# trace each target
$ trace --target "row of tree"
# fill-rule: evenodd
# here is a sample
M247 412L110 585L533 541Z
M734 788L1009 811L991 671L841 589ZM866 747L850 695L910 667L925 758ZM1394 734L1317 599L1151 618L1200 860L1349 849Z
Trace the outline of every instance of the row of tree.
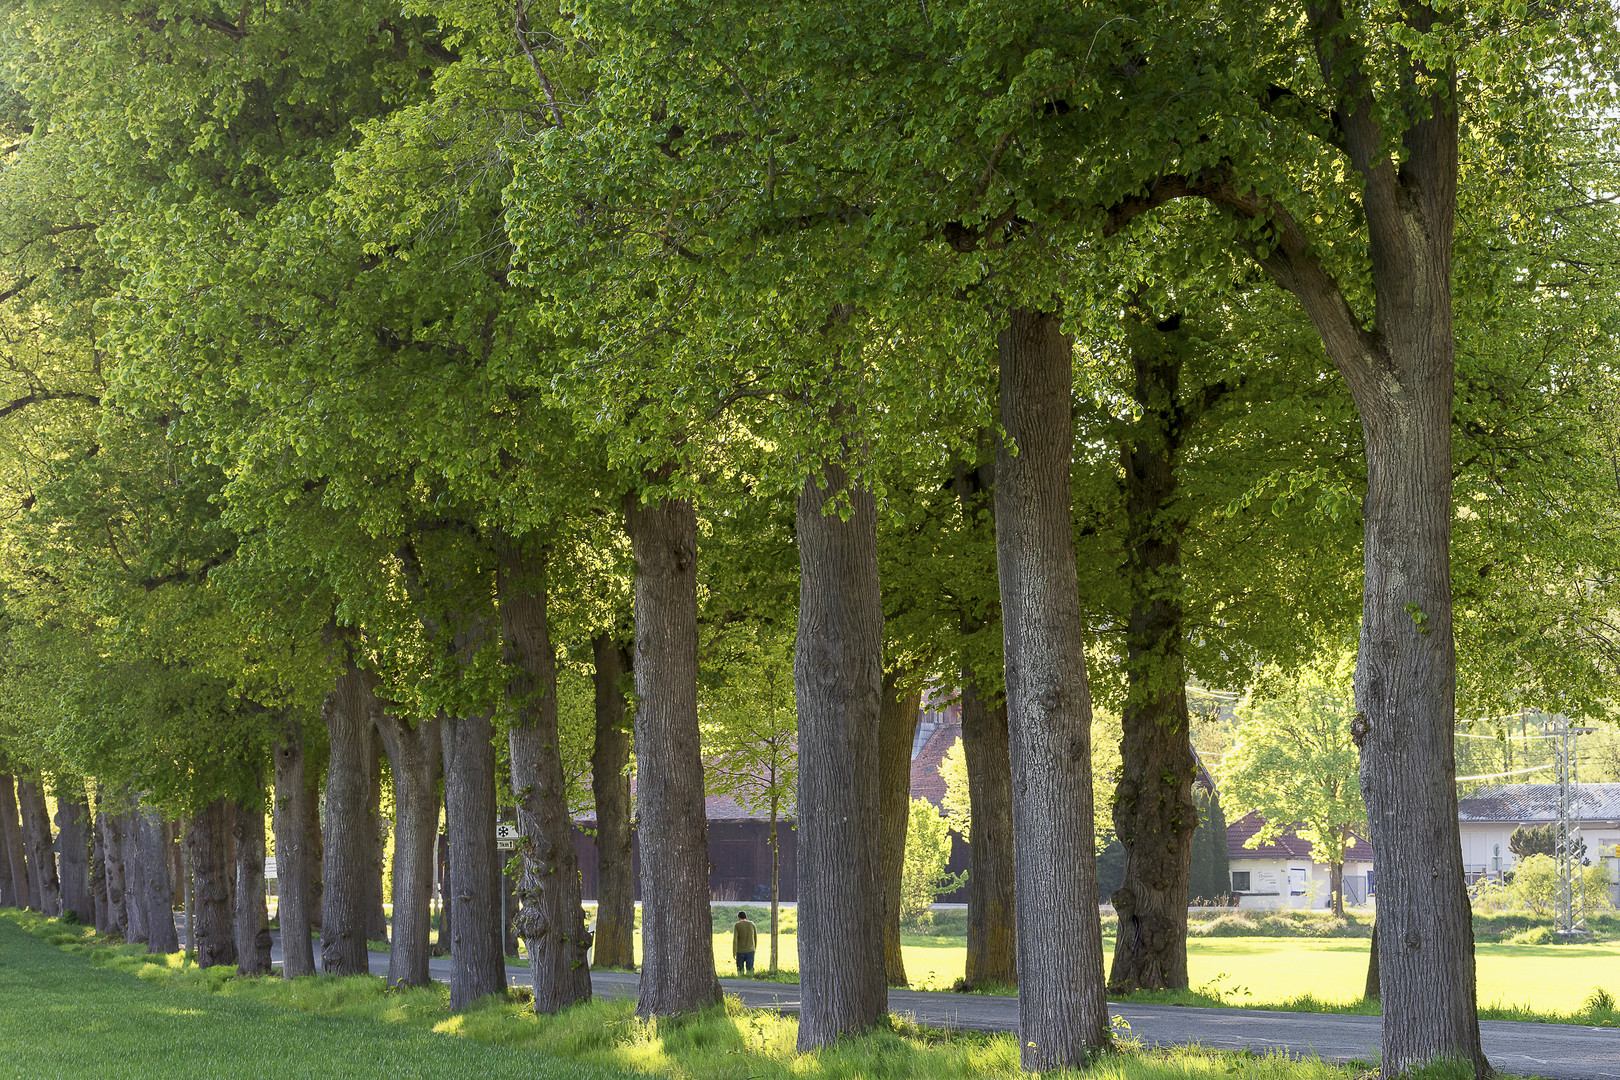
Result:
M826 5L787 3L537 5L530 0L255 0L251 3L17 0L4 8L3 348L5 646L0 741L18 773L93 781L190 823L271 792L284 942L302 942L318 905L323 971L365 971L375 737L394 789L392 980L425 981L433 839L444 794L455 1006L502 987L495 818L507 801L522 833L518 918L542 1011L589 995L570 798L589 784L604 867L596 959L629 957L631 752L643 904L642 1015L666 1015L716 1003L704 831L706 776L796 818L803 1048L879 1022L896 977L908 752L924 685L959 685L973 830L968 981L1018 982L1024 1067L1076 1065L1109 1039L1096 864L1093 697L1118 708L1121 761L1107 818L1125 853L1109 988L1184 985L1186 902L1197 822L1185 684L1236 685L1360 628L1353 732L1380 875L1385 1068L1460 1056L1483 1073L1457 831L1451 735L1458 697L1483 707L1523 694L1577 712L1609 693L1615 394L1609 61L1617 30L1608 4L1310 4L1258 14L1244 4ZM595 705L565 709L558 665L591 668ZM322 892L307 872L320 775Z

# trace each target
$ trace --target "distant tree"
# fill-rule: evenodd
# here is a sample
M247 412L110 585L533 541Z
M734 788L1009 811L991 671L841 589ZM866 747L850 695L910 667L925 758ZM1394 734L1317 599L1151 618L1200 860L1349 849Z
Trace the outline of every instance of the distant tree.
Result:
M1522 861L1531 856L1538 854L1556 858L1558 841L1556 822L1539 826L1520 826L1514 830L1509 839L1509 849L1516 859ZM1585 857L1586 847L1584 840L1578 834L1575 838L1577 861Z
M926 912L939 894L960 888L966 879L966 874L951 874L946 871L951 849L948 823L925 798L912 799L908 827L904 870L902 883L901 918L907 920L914 919Z
M1194 786L1192 796L1199 813L1199 821L1192 843L1189 883L1189 902L1212 901L1230 894L1230 865L1226 842L1226 818L1217 794L1202 787Z
M1239 707L1239 724L1223 772L1225 792L1235 811L1258 813L1266 822L1248 843L1261 844L1292 828L1313 846L1313 856L1330 866L1334 913L1343 915L1343 862L1354 833L1365 828L1366 814L1358 781L1359 762L1351 731L1356 713L1351 686L1356 656L1347 651L1327 654L1288 678L1276 672L1263 679Z

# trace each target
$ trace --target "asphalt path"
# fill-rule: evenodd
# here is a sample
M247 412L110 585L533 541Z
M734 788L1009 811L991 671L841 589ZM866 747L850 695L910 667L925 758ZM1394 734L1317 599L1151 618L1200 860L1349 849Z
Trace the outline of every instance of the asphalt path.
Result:
M1380 1051L1381 1017L1367 1016L1110 1003L1110 1014L1128 1024L1128 1036L1146 1046L1200 1046L1227 1051L1285 1052L1293 1056L1336 1062L1376 1062ZM1494 1067L1503 1073L1560 1080L1620 1080L1620 1029L1485 1020L1481 1025L1483 1046ZM1012 1032L1018 1028L1017 998L890 989L889 1009L924 1026ZM722 978L721 987L750 1006L794 1013L800 1005L799 985ZM592 972L593 992L602 997L633 997L638 993L639 976L630 973ZM433 958L429 965L432 978L448 982L451 972L448 958ZM510 985L529 986L529 969L509 965L506 970ZM386 976L388 954L369 953L371 973ZM279 933L273 957L280 962Z

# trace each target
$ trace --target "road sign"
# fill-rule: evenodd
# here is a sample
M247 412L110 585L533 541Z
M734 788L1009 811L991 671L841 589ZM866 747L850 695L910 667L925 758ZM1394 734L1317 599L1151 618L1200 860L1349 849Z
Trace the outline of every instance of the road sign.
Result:
M497 825L497 847L501 850L513 850L517 848L521 834L516 823L500 822Z

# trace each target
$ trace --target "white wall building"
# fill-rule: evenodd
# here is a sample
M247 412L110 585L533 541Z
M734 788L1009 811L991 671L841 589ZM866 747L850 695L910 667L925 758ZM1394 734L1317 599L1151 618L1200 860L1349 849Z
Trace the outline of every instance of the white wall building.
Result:
M1252 813L1228 824L1227 839L1233 895L1241 909L1313 908L1320 909L1332 907L1331 867L1313 858L1312 846L1292 831L1284 832L1268 843L1247 846L1265 824L1264 819ZM1344 872L1344 897L1346 905L1365 904L1376 886L1371 845L1357 836L1346 853Z
M1517 861L1509 848L1509 837L1520 825L1543 826L1558 821L1558 784L1510 784L1482 788L1459 801L1459 821L1465 870L1471 881L1483 877L1498 879L1503 872L1511 871ZM1586 846L1586 859L1596 864L1600 859L1608 868L1610 882L1620 882L1620 783L1577 784L1573 797L1578 830Z

